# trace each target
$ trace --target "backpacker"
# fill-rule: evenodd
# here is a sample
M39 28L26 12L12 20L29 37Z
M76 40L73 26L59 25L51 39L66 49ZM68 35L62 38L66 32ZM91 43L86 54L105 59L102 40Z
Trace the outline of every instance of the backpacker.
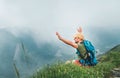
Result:
M88 55L86 59L82 58L84 59L80 59L80 63L82 63L84 65L94 66L98 63L96 57L95 56L95 52L96 52L94 47L91 43L90 41L86 40L84 40L83 43L86 49L86 53L84 53ZM78 52L80 56L80 50L79 52L77 48L77 54Z

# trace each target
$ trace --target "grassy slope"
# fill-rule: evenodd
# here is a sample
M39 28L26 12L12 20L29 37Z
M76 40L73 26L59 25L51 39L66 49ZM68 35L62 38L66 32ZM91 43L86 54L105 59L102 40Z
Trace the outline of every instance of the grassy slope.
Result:
M86 67L82 67L71 64L67 64L61 63L55 64L48 66L47 66L42 69L35 72L31 78L109 78L110 74L110 70L114 68L115 67L119 67L120 65L120 58L119 60L120 54L120 46L115 46L117 47L112 48L110 51L103 55L99 58L99 62L96 66L88 68Z

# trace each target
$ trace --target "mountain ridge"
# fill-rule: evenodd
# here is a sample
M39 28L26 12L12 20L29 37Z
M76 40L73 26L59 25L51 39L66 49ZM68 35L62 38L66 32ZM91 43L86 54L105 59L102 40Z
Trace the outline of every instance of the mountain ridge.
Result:
M115 46L108 51L120 51L120 44L119 44Z
M38 70L37 71L37 72L33 74L33 76L29 78L80 78L78 77L83 78L88 78L86 77L93 78L114 78L120 76L120 74L114 75L114 70L116 72L116 71L113 69L118 68L120 67L120 59L118 59L118 58L120 54L120 45L116 45L116 46L112 48L108 51L100 56L99 61L99 62L96 66L88 68L82 66L82 67L72 64L67 64L61 63L53 65L46 67L42 68L44 69ZM120 72L117 72L118 73L120 73ZM112 70L113 72L111 72Z

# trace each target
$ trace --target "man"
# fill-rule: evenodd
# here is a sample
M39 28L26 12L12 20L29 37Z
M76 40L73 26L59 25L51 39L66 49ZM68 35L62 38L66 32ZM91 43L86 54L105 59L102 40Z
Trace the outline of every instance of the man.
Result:
M56 34L58 38L58 39L67 44L71 46L76 49L77 49L76 55L77 53L78 56L78 60L75 60L72 62L80 66L95 66L98 62L95 56L95 52L96 52L94 47L90 41L84 39L84 37L82 33L82 28L81 27L76 31L78 31L74 36L74 42L71 41L64 38L57 32L56 33Z

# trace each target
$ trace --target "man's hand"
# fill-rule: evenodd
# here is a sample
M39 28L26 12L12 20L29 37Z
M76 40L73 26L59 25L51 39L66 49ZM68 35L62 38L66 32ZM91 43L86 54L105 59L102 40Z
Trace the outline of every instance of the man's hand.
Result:
M61 40L62 38L58 32L56 32L57 37Z
M82 28L80 27L76 30L80 33L82 33Z
M59 39L60 40L65 43L75 48L78 48L78 45L75 43L62 37L61 36L57 31L56 34Z

